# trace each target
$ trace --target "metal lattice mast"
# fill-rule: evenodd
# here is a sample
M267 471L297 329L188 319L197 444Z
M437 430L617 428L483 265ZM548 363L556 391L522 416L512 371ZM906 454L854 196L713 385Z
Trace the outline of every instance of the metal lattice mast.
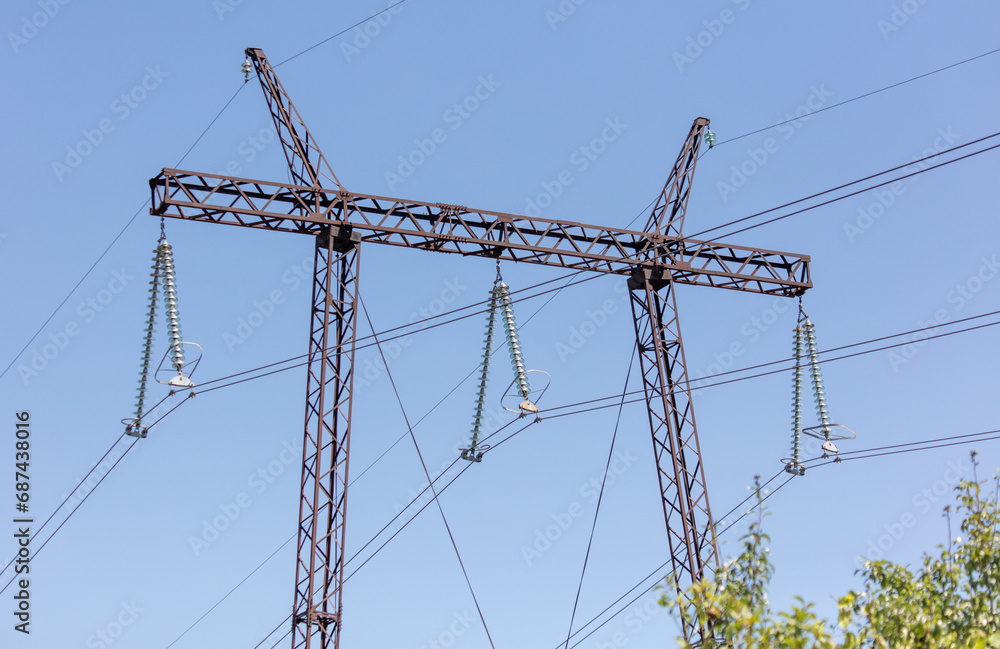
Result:
M324 224L310 231L316 236L308 365L295 584L292 621L292 648L338 649L342 624L347 496L358 294L359 238L348 224ZM245 52L255 68L294 181L315 190L308 200L295 207L302 216L315 213L324 178L333 182L341 193L343 189L261 49L249 48Z
M342 622L342 589L356 320L359 243L375 243L627 276L674 574L680 590L701 577L718 559L673 290L684 284L794 297L811 287L808 256L685 238L681 234L701 137L708 127L708 119L696 119L644 231L640 231L500 213L457 206L348 192L338 181L260 49L249 48L247 54L257 72L293 177L289 184L170 169L151 179L153 215L312 235L316 242L299 532L292 635L294 648L338 649ZM694 641L706 633L694 620L684 619L684 636ZM325 177L336 187L322 185Z
M681 235L689 193L703 135L708 126L708 119L696 119L645 228L656 241L655 253L647 257L654 262L653 267L634 270L628 282L643 381L667 531L672 577L679 595L684 596L685 587L705 577L718 566L718 551L693 406L693 402L676 305L676 285L670 272L655 263L667 258L676 263L683 263L687 253ZM686 614L682 603L682 623L685 638L703 637L707 630L699 628L697 620ZM663 239L661 231L678 238Z
M338 647L341 624L344 551L353 383L353 360L355 351L359 249L344 229L331 228L337 232L316 237L312 316L311 320L305 422L305 437L302 473L292 636L292 647Z

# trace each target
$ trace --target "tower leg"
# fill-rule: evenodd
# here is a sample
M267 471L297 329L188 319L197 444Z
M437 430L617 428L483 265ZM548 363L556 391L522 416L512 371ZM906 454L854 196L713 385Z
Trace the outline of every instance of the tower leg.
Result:
M629 281L630 297L636 332L642 376L661 491L673 575L679 596L688 587L718 566L718 553L710 508L677 314L673 282L668 279L655 279L649 270L636 270ZM705 632L682 606L681 615L684 637L692 642L704 637Z
M295 589L292 622L292 649L338 649L341 629L345 529L356 328L359 249L350 237L337 236L338 228L333 227L334 234L326 233L316 236L312 316L311 320L305 422Z

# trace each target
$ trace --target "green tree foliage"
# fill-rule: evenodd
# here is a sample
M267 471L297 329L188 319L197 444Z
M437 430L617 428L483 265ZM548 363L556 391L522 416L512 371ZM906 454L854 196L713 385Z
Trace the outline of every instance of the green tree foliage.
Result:
M683 606L686 614L713 633L701 646L707 649L729 647L752 649L776 648L805 649L1000 649L1000 511L997 499L1000 483L1000 472L991 484L965 480L956 487L957 504L944 510L950 524L953 516L960 521L961 536L938 548L937 555L925 555L920 566L913 570L884 560L868 562L858 573L865 584L862 592L850 591L838 601L838 619L836 625L817 616L812 605L799 598L788 611L774 612L768 604L767 589L773 570L767 545L770 539L762 530L762 514L741 540L741 553L718 569L714 577L695 584L681 597L664 594L659 603L672 607ZM688 648L694 646L679 637L680 647Z

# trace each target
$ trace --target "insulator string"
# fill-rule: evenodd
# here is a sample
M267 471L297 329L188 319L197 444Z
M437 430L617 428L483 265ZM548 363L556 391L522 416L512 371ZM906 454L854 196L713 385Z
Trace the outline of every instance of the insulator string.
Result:
M817 414L825 439L829 441L831 432L830 423L820 369L813 324L807 318L804 327L810 362L814 396L816 402Z
M796 362L793 373L793 384L792 437L791 452L792 466L797 469L801 466L802 402L802 382L803 376L802 369L803 365L802 360L804 355L803 344L803 329L801 325L795 328L793 338L793 356Z
M470 447L462 450L462 459L477 461L481 460L481 453L479 453L479 440L480 430L484 416L490 359L492 354L494 332L497 306L499 302L499 294L496 284L490 292L490 298L484 342L483 355L472 429Z
M479 441L485 410L489 368L494 346L495 323L498 310L502 313L503 324L512 366L515 375L514 382L523 401L520 406L522 416L528 412L537 412L537 407L528 399L531 392L513 310L510 288L503 280L498 259L496 277L490 294L482 361L469 447L461 450L461 458L474 462L481 461L483 454L489 447L480 445Z
M158 248L164 279L164 301L172 363L175 370L180 374L185 364L177 303L176 282L171 246L163 236L160 241Z
M126 432L133 436L144 437L145 428L142 423L147 392L154 334L161 276L161 269L159 247L154 252L149 294L149 304L144 341L142 351L135 419L127 425Z
M519 392L523 399L528 399L530 390L524 361L511 300L509 287L502 280L498 288L501 308L503 313L504 324L508 347L510 355L512 368L515 374L515 382Z
M123 420L128 435L140 438L146 437L148 427L144 425L145 405L148 390L155 329L162 285L163 300L166 316L171 363L178 376L182 377L185 364L177 304L176 283L171 244L166 241L164 219L161 218L160 237L153 257L145 335L142 349L135 417Z
M831 442L832 430L819 363L819 356L815 336L815 328L802 306L802 300L800 296L798 318L793 337L793 356L795 363L793 374L792 437L791 446L791 457L787 459L785 470L795 475L803 475L806 469L801 460L801 440L803 432L802 421L802 397L803 369L808 361L813 392L819 425L815 427L822 431L824 442L824 450L837 451Z

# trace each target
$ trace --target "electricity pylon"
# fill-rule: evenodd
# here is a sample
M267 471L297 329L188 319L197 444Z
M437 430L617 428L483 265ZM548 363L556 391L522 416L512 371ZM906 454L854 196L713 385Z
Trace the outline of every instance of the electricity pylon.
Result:
M718 554L677 313L675 286L689 284L792 297L811 288L808 256L685 238L682 231L691 185L708 119L696 118L644 230L630 230L472 209L462 206L391 198L348 191L337 179L260 48L245 50L262 86L292 176L289 184L164 168L151 182L152 215L311 235L316 240L313 285L292 636L292 649L338 649L341 629L345 529L358 297L359 252L363 244L383 244L627 276L673 571L679 592L718 565ZM711 632L682 612L684 636L694 642Z

